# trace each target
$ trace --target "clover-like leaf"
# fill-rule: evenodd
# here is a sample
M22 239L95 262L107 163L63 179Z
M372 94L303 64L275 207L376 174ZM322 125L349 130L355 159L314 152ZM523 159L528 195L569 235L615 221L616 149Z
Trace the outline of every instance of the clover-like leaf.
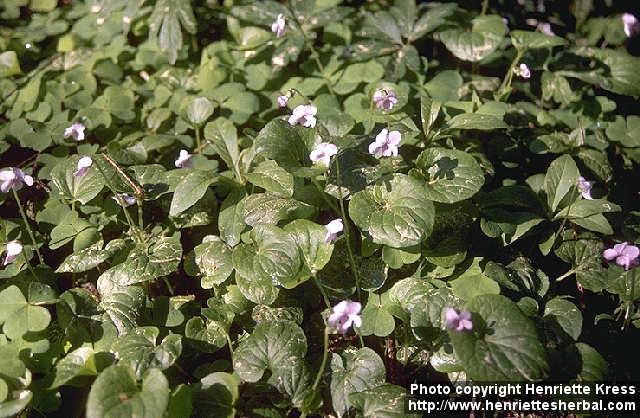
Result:
M3 329L4 334L9 338L13 340L21 337L28 332L36 332L44 330L49 324L51 320L51 316L48 310L31 302L27 301L21 290L16 285L11 285L0 292L0 324L4 324Z
M77 201L84 205L97 196L103 189L105 185L105 179L101 172L95 167L90 167L85 175L78 177L73 174L76 171L78 162L82 156L74 155L63 161L54 168L51 173L52 183L55 188L61 196L72 201Z

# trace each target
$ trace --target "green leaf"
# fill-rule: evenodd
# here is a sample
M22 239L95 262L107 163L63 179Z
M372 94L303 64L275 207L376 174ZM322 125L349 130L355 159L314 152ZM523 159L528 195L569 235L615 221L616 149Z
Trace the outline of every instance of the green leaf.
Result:
M370 234L374 242L397 248L407 247L419 244L432 233L435 211L432 203L428 198L426 188L417 180L402 174L394 174L390 180L381 181L373 186L369 186L364 190L354 194L349 206L349 213L354 222L361 228Z
M244 210L244 221L247 225L254 226L261 224L277 224L281 221L290 219L301 218L310 218L314 216L316 212L315 207L291 198L285 198L279 197L270 193L256 193L246 197L243 204Z
M17 55L15 51L6 51L0 54L0 79L13 76L21 73L20 64Z
M74 211L69 211L51 231L51 240L49 246L52 249L56 249L68 243L81 233L91 227L92 225L83 219L79 218L78 213Z
M237 415L234 406L239 397L239 392L238 387L241 381L236 375L222 372L214 372L204 377L195 386L193 394L194 411L194 415L199 417L214 418L222 417L227 418L232 418Z
M546 194L549 207L554 213L560 203L570 190L577 190L577 181L579 176L579 172L574 160L568 155L563 155L551 163L544 178L543 188ZM574 200L578 194L574 192Z
M174 217L188 209L198 202L205 194L208 188L217 179L213 173L201 170L195 170L187 174L177 185L174 192L169 213L169 216Z
M222 347L227 343L227 331L219 321L209 321L205 322L201 317L193 317L186 323L185 330L185 336L191 344L196 346L199 351L206 352L213 352Z
M420 154L416 161L416 166L420 168L422 177L426 179L425 193L427 198L433 201L445 203L453 203L470 198L478 192L484 183L484 173L474 157L463 151L440 148L429 148Z
M50 387L54 389L64 385L70 385L74 379L82 377L98 376L98 367L96 363L96 354L92 348L88 347L81 347L69 353L58 362L55 367L55 377L53 382Z
M101 240L90 246L69 255L65 259L56 270L57 273L71 272L76 273L91 270L112 257L126 246L124 239L116 239L111 241L103 248L104 242Z
M51 172L51 181L60 196L71 201L77 201L84 205L94 198L101 192L105 185L104 175L95 167L90 167L84 176L78 177L73 175L81 156L77 155L73 155L66 159L55 167Z
M222 203L220 210L218 221L218 226L221 238L231 247L236 246L240 241L240 236L246 227L244 220L244 191L239 189L233 189Z
M126 286L137 283L153 280L160 277L168 275L176 270L181 260L182 253L182 249L180 241L180 234L176 234L170 237L158 237L147 243L138 244L129 254L124 262L109 269L101 276L108 280L121 286Z
M581 333L582 329L582 315L580 311L573 303L561 298L557 297L546 303L543 318L556 324L573 339L577 340Z
M358 416L365 417L388 418L403 418L412 416L405 412L405 404L406 392L404 388L386 383L372 389L350 394L348 398L351 403L360 413Z
M465 301L472 300L475 296L487 294L500 294L500 288L498 283L485 275L479 265L480 258L475 258L472 264L467 270L454 280L450 282L453 293L461 299Z
M237 134L237 130L234 124L226 118L218 117L212 122L206 123L204 130L204 137L208 140L210 148L219 155L229 168L233 168L238 166L240 155ZM209 150L209 146L204 148L205 153Z
M629 147L640 147L640 116L631 115L626 118L620 116L616 116L615 122L610 123L606 130L606 134L612 141L619 142L622 146Z
M441 107L441 103L432 99L428 96L423 94L421 97L420 108L421 106L421 123L423 132L426 138L429 138L431 134L431 129L435 122L438 117Z
M464 307L472 312L473 330L468 332L448 331L456 355L460 360L468 377L480 381L533 381L543 379L549 372L545 350L540 342L534 325L520 310L516 303L501 295L480 295L468 302Z
M164 370L173 365L182 352L182 336L178 334L170 334L165 337L160 344L156 345L156 340L158 336L159 332L158 328L152 327L139 327L134 329L125 335L119 337L112 345L110 350L119 360L118 364L122 364L129 365L135 372L136 379L141 379L146 371L153 368L157 368Z
M120 334L125 333L135 327L141 315L146 298L143 289L137 286L120 286L112 282L107 278L101 276L98 280L97 287L101 296L100 309L104 310L115 326Z
M149 19L149 37L152 39L157 37L160 49L167 52L170 64L174 65L178 55L178 51L183 48L183 41L181 27L193 34L196 32L196 20L190 3L179 0L159 0L156 4L154 9Z
M150 369L145 375L139 387L132 369L125 365L118 364L109 367L101 373L91 387L87 402L86 413L88 418L106 418L129 417L154 418L163 416L169 402L169 384L163 373L157 369Z
M487 57L498 48L503 39L507 29L501 17L496 15L485 15L473 18L471 31L462 28L458 29L452 29L438 33L439 40L444 43L448 50L453 53L456 57L466 61L477 62Z
M281 167L289 171L302 165L302 161L305 161L308 155L307 143L300 130L289 125L286 121L279 119L274 119L265 125L260 131L254 141L254 148L256 153L274 161ZM307 128L301 128L310 131L314 130Z
M459 91L463 83L463 79L459 72L452 70L445 70L437 73L429 82L424 85L424 88L432 99L442 103L450 101L456 101L459 97Z
M562 45L566 45L566 41L562 38L557 36L552 36L539 32L515 30L509 33L512 42L515 48L519 50L549 48Z
M255 185L264 189L268 192L270 192L277 196L289 198L293 196L294 188L294 180L292 175L283 169L273 160L265 160L258 165L252 172L245 175L248 180Z
M288 369L302 367L307 349L306 339L303 331L298 325L290 321L278 321L276 322L262 322L258 323L251 335L243 341L235 351L233 361L234 372L243 380L249 382L256 382L260 380L267 369L271 370L272 376L286 376Z
M285 226L284 229L295 242L300 250L305 264L311 275L315 275L318 271L322 270L329 261L333 251L333 245L325 241L327 231L325 227L304 219L296 219Z
M457 6L454 4L432 4L430 8L414 23L413 32L409 37L410 41L416 40L428 33L433 31L446 22L446 18L453 14Z
M41 306L37 306L27 301L27 300L17 286L11 285L0 292L0 324L4 324L3 329L4 334L12 340L19 338L29 332L37 332L46 329L51 320L51 316L48 310Z
M195 271L186 271L191 275L201 275L201 286L206 289L210 289L215 285L220 285L230 276L233 271L232 252L230 248L222 241L218 237L212 236L206 236L202 243L194 248L195 264Z
M578 376L581 381L586 382L601 382L606 380L609 370L609 365L599 352L589 345L582 343L576 343L576 347L580 354L581 358L582 368Z
M189 121L194 125L199 126L205 123L209 117L213 114L214 110L214 105L205 97L198 97L191 101L186 110L186 113Z
M487 114L473 113L465 113L454 116L447 124L448 129L466 129L489 130L508 128L508 125L503 121L502 117Z
M365 307L362 312L362 326L358 329L358 333L364 336L373 335L380 337L385 337L391 334L395 328L395 321L393 317L383 305L379 301L379 297L372 296Z
M355 393L374 388L384 383L386 376L386 372L383 361L374 351L367 347L365 347L356 351L352 349L344 352L341 356L335 353L333 354L331 362L331 381L330 385L332 405L338 416L343 416L348 412L351 406L348 398L350 394Z

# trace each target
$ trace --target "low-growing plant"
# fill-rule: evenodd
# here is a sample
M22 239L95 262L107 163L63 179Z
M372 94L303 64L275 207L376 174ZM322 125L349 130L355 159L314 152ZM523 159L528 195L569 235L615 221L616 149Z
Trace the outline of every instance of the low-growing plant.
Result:
M639 207L640 119L636 99L640 94L640 49L634 38L640 26L627 4L586 0L452 2L300 0L283 1L201 0L4 0L0 6L0 192L0 416L130 417L321 416L393 417L406 415L403 399L414 381L638 381L640 370L634 358L640 324Z

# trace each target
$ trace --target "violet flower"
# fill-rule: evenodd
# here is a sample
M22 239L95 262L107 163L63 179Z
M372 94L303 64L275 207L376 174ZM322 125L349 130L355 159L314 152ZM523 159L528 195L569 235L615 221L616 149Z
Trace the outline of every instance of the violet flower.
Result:
M122 207L127 207L132 205L136 203L136 198L132 196L127 193L118 193L111 197Z
M190 167L192 163L191 159L192 159L193 156L186 150L182 149L183 150L180 150L178 158L176 159L174 163L175 167L179 168Z
M3 262L3 266L13 263L22 252L23 251L23 247L19 241L15 240L6 244L6 253Z
M92 166L93 162L91 158L87 156L80 158L77 164L77 169L72 173L76 177L83 177L88 171L91 166Z
M362 323L362 320L359 314L361 310L361 304L358 302L353 302L349 300L339 302L334 308L328 319L328 325L337 328L338 332L344 335L352 325L355 327L360 327Z
M33 177L25 174L20 168L13 167L0 171L0 192L7 193L11 189L16 191L21 189L23 185L32 186L34 182Z
M460 312L453 308L447 308L445 312L445 324L446 328L457 331L472 330L471 312L467 311L462 311Z
M398 156L398 145L401 140L401 135L399 131L392 131L390 132L385 128L377 135L375 141L369 145L369 153L377 157L375 158L394 156Z
M578 190L579 190L581 194L584 199L592 200L593 199L591 195L591 190L593 186L593 182L586 181L585 177L579 176L577 183Z
M71 137L76 141L81 141L85 139L85 135L84 133L85 127L82 123L74 122L71 126L65 129L64 134L64 139Z
M312 128L316 126L317 121L315 117L317 113L317 108L310 104L308 105L300 105L294 108L292 115L289 117L288 122L290 125L294 125L298 124L308 128Z
M281 95L277 97L277 100L278 106L282 108L287 106L288 100L289 102L290 96L288 95Z
M326 167L329 167L331 157L337 154L338 148L333 144L324 142L315 146L315 147L311 152L309 156L310 160L315 163L319 162Z
M610 261L615 259L615 263L627 270L637 266L640 262L638 258L640 255L640 250L637 246L631 245L624 241L623 243L617 244L612 248L608 249L603 252L603 256L606 260Z
M343 232L343 223L342 219L334 219L328 223L325 227L327 231L325 237L325 242L330 243L334 242L337 238L338 233Z
M546 23L538 23L537 28L537 30L549 36L555 36L555 34L552 29L550 24L545 22Z
M394 91L388 90L380 89L375 91L373 98L377 108L385 110L391 110L398 102L397 96Z
M624 31L627 37L631 37L640 31L640 26L638 21L636 17L629 13L625 13L621 16L622 24L623 22Z
M272 32L276 34L277 37L282 37L284 34L286 29L286 25L285 16L282 14L278 14L276 20L272 23L271 28Z
M525 63L521 63L519 66L514 68L514 73L520 77L525 78L523 79L528 79L531 77L531 73L529 68Z

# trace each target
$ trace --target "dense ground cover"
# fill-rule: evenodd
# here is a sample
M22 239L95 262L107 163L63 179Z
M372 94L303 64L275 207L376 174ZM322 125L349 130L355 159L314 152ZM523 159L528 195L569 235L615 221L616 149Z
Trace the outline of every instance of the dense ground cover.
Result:
M405 390L412 381L637 381L640 377L637 354L640 288L638 248L640 229L640 110L635 102L640 93L639 25L625 1L467 1L453 2L298 0L283 2L154 0L4 0L0 5L0 251L0 416L179 417L189 416L402 416Z

